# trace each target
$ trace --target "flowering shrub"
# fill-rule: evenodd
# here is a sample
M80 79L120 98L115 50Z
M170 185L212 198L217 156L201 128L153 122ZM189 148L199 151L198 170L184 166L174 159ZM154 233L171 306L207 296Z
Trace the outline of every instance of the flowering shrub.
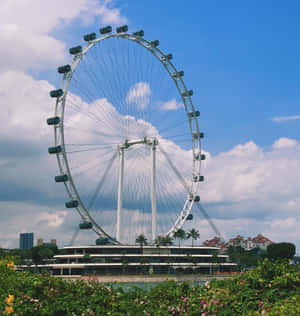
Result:
M189 316L238 315L299 315L300 305L300 269L289 265L287 262L275 263L265 260L259 264L257 268L229 279L219 281L213 280L202 285L192 285L184 282L180 283L173 281L163 282L151 287L141 288L133 285L125 288L120 284L108 284L104 285L94 280L81 279L75 282L62 280L48 275L41 275L15 271L11 260L0 261L0 315L14 315L81 316L104 315L119 316L123 315L146 316L180 315Z

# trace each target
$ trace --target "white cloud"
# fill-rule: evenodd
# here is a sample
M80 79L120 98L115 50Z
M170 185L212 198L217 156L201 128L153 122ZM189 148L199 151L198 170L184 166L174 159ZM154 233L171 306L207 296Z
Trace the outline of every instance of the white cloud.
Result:
M126 98L126 102L129 103L134 103L136 104L138 109L142 110L146 108L149 104L150 102L151 90L149 84L145 82L138 82L131 87L127 94Z
M64 43L54 38L51 34L54 30L61 28L72 22L73 20L78 19L86 24L90 24L97 20L98 24L107 24L105 23L117 24L126 22L126 18L122 16L119 9L112 7L112 0L66 0L62 2L59 0L46 1L42 0L2 0L0 4L0 17L1 21L0 32L1 49L0 56L0 71L15 70L43 69L57 65L65 60L67 55L67 51Z
M183 104L179 102L177 102L175 98L172 99L166 102L163 102L161 105L161 109L166 110L177 110L182 107L183 107Z
M300 144L297 140L293 139L289 139L289 138L282 137L275 141L272 147L274 149L291 148L299 146Z
M207 203L207 209L221 231L228 235L232 226L237 233L249 232L250 237L259 232L265 233L267 237L279 241L283 238L289 238L299 245L300 237L295 228L300 219L297 212L299 208L300 146L297 140L281 138L275 141L270 151L262 149L252 141L235 146L232 150L213 156L207 153L207 160L203 162L203 172L206 180L201 187L201 196L203 203ZM0 119L1 129L0 141L14 144L10 149L7 144L2 147L6 150L0 159L0 185L14 189L17 185L25 190L32 190L31 196L24 197L24 201L11 203L9 207L1 203L1 232L5 230L11 222L6 220L7 212L15 211L15 219L20 217L20 223L16 224L14 233L1 242L4 246L10 238L17 240L17 232L24 228L29 231L37 231L40 235L49 228L57 238L68 242L73 228L66 228L67 234L61 231L68 225L64 211L46 206L48 200L28 204L25 200L39 198L40 193L57 202L62 208L66 193L59 186L54 184L53 177L57 172L55 157L47 156L47 146L52 144L53 129L46 125L46 118L53 115L54 100L49 97L49 92L53 87L46 81L36 81L31 77L22 73L9 71L0 75L0 101L2 112ZM79 100L83 111L110 117L109 126L98 124L86 116L70 110L67 114L73 117L68 123L69 128L78 126L77 121L81 122L78 133L72 134L73 140L88 143L103 143L103 135L82 132L86 129L91 131L95 129L101 133L121 134L122 128L129 126L130 138L140 138L145 135L158 137L163 147L169 154L173 162L184 174L190 175L191 152L182 149L172 142L160 138L158 130L148 122L131 117L123 116L105 99L100 99L89 105ZM145 146L143 151L140 147L135 151L127 150L126 182L129 188L131 184L135 189L133 198L138 198L143 202L143 195L148 195L147 183L144 183L146 174L149 180L150 163L146 163L150 153L149 148ZM158 182L161 187L158 193L167 207L171 208L175 205L177 193L182 192L182 187L158 149ZM95 184L100 178L107 160L93 157L88 152L75 160L80 163L81 170L86 171L86 178L81 177L82 188L89 192L89 185ZM132 218L136 224L140 216L137 209L126 206L133 216L124 218L130 223ZM206 223L200 225L201 233L214 234ZM97 170L91 164L89 171L82 168L82 162L97 163ZM107 183L106 192L116 192L115 182ZM23 210L27 210L24 214L31 214L28 209L32 207L35 215L23 216ZM73 213L74 228L80 217ZM123 139L118 136L113 143L115 147ZM112 171L117 175L118 161ZM28 150L28 156L24 154L21 150ZM144 175L136 182L138 174ZM37 221L32 221L32 216L37 216ZM67 140L72 141L67 133ZM5 198L1 195L2 203ZM167 226L167 218L164 224Z
M292 120L298 120L300 119L300 115L296 115L292 116L288 116L274 117L272 119L273 122L279 123Z

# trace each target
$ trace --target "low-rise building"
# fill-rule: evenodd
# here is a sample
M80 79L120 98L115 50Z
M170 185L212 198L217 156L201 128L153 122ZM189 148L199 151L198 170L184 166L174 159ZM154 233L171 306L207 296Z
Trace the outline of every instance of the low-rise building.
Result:
M261 234L258 234L255 238L248 237L246 240L243 236L239 235L235 236L237 237L232 238L226 243L221 240L220 237L214 237L214 238L210 240L206 240L203 244L207 246L210 246L219 247L224 251L226 251L228 246L239 246L247 250L252 250L250 249L258 248L266 250L267 246L273 243L271 240Z
M211 273L212 269L222 272L231 272L237 264L229 262L229 256L222 254L214 254L219 252L220 248L203 246L161 246L159 247L155 246L121 245L97 245L95 246L66 246L62 249L64 254L54 255L55 262L37 266L41 268L47 268L54 275L84 275L93 274L97 275L110 274L171 273Z

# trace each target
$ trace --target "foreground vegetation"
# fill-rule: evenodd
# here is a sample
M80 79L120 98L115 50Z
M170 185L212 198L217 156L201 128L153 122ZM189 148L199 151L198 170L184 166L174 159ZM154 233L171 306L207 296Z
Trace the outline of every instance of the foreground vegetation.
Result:
M0 314L9 315L71 315L75 316L100 315L145 315L149 316L170 315L183 315L187 316L198 315L206 316L211 315L299 315L300 305L300 267L289 265L287 261L274 263L266 259L259 263L257 268L239 275L234 278L221 281L212 281L203 285L192 286L187 283L169 282L163 282L149 288L144 289L134 286L125 289L119 284L104 285L93 281L80 280L75 282L67 281L45 275L40 275L14 271L13 263L8 260L2 260L0 267Z

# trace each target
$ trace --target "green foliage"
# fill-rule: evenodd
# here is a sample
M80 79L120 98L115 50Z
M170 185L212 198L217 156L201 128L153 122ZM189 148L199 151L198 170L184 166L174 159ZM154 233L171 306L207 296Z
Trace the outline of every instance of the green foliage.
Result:
M160 246L168 246L173 244L172 238L171 237L167 235L168 236L157 236L155 240L155 244L159 247Z
M272 260L288 258L286 259L292 259L295 254L295 245L291 243L287 243L283 242L281 243L276 243L270 244L267 248L267 254L268 258Z
M49 246L43 245L34 247L30 250L32 251L32 259L34 264L39 265L37 264L41 264L47 259L49 259L53 257L58 251L57 247L58 246L54 245Z
M187 233L186 238L186 239L190 239L191 237L192 241L192 247L194 244L194 240L197 240L200 236L200 235L199 231L193 228L194 229L192 229Z
M180 245L180 241L182 241L186 239L186 232L182 229L180 228L176 231L175 231L173 236L174 238L179 240L179 247Z
M138 236L137 235L136 242L136 243L140 245L142 247L143 245L147 245L147 238L142 234Z
M300 267L288 265L287 260L275 263L266 259L259 262L257 268L230 279L219 281L214 280L204 285L194 285L172 281L160 283L149 288L141 288L134 286L124 287L120 284L101 284L93 278L79 280L75 282L62 280L48 275L35 274L14 271L11 264L6 260L0 261L0 310L5 310L8 295L14 295L12 306L14 310L13 314L26 316L37 315L57 316L92 315L109 315L113 316L132 315L160 316L169 315L201 316L216 315L269 315L286 315L293 316L299 315L300 305Z

